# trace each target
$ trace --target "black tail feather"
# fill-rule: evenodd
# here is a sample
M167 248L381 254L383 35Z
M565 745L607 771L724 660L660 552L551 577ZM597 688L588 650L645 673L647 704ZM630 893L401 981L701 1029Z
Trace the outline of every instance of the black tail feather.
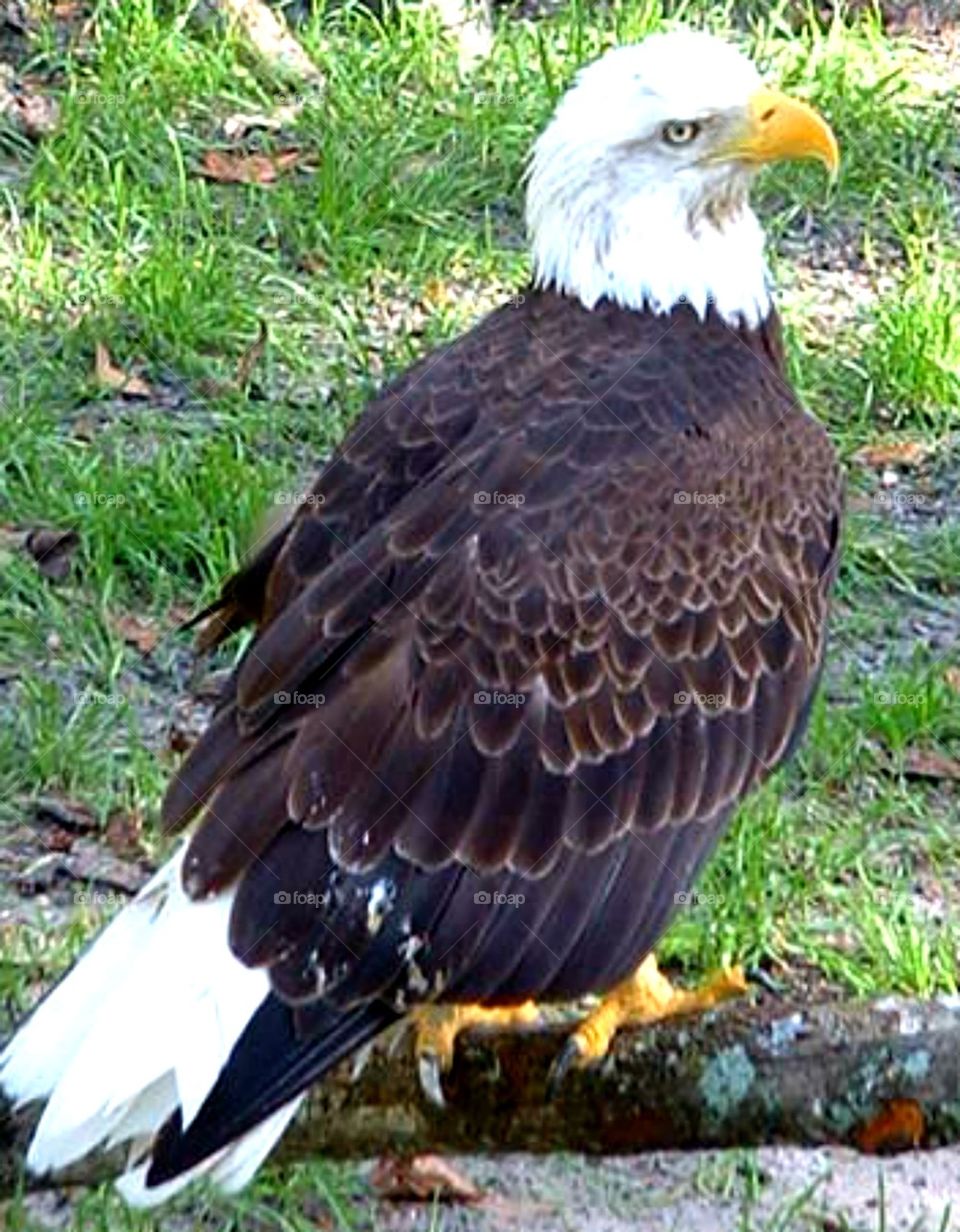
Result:
M184 1131L179 1108L164 1125L155 1140L146 1183L151 1188L175 1178L249 1131L323 1075L339 1061L394 1023L399 1015L384 1002L376 999L348 1010L320 1006L312 1010L308 1034L297 1033L294 1009L271 994L253 1017L231 1053L217 1081L194 1120Z

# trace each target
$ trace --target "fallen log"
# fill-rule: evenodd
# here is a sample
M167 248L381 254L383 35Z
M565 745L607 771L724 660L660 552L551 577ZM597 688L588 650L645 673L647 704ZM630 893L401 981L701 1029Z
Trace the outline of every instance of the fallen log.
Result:
M568 1027L460 1036L453 1068L443 1082L448 1106L438 1109L421 1095L409 1045L375 1049L358 1077L346 1063L320 1084L274 1156L278 1164L320 1155L338 1159L435 1152L570 1151L613 1154L672 1148L740 1147L773 1143L853 1145L877 1153L960 1142L960 997L921 1002L891 997L875 1003L789 1007L766 998L760 1006L740 1002L692 1019L674 1019L647 1030L620 1033L607 1059L596 1069L569 1072L553 1100L547 1098L547 1077ZM22 1184L22 1157L36 1113L7 1114L0 1123L0 1196ZM27 1177L28 1187L101 1181L119 1169L119 1155L84 1162L59 1179Z

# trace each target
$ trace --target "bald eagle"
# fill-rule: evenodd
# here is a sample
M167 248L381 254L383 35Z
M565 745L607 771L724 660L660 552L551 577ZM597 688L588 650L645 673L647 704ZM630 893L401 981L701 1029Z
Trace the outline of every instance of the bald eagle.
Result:
M829 590L837 567L842 501L841 471L824 429L801 407L787 380L759 225L747 199L753 173L775 159L814 156L834 170L838 148L828 125L809 107L763 85L749 60L713 36L683 31L612 50L580 73L534 147L526 189L533 281L455 342L426 356L376 396L319 475L309 497L226 587L207 635L213 642L250 623L255 631L208 728L171 782L162 811L166 831L188 830L179 848L27 1021L2 1055L2 1085L16 1101L46 1100L27 1162L37 1173L60 1168L106 1143L130 1145L120 1189L132 1203L156 1203L204 1173L229 1191L249 1181L315 1080L399 1020L416 1013L421 1067L434 1097L457 1030L475 1021L530 1021L533 1001L606 995L564 1050L565 1063L601 1058L619 1025L713 1002L740 986L734 970L699 992L674 992L650 954L742 798L790 754L803 730L821 668Z

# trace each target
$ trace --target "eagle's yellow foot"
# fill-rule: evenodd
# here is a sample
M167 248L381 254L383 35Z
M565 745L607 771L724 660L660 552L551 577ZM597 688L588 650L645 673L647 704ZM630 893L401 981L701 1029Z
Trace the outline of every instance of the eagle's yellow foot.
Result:
M613 988L570 1037L553 1066L549 1082L551 1089L555 1088L571 1066L582 1067L596 1064L606 1056L615 1034L623 1027L647 1025L674 1015L704 1011L747 990L747 979L741 967L724 968L699 987L689 990L675 988L659 970L652 952L628 979Z
M492 1029L523 1027L535 1024L539 1021L539 1012L534 1002L529 1001L517 1006L493 1008L470 1004L421 1007L411 1012L414 1033L414 1046L421 1088L428 1099L439 1107L443 1107L445 1103L440 1076L451 1068L453 1062L456 1039L461 1032L476 1027Z

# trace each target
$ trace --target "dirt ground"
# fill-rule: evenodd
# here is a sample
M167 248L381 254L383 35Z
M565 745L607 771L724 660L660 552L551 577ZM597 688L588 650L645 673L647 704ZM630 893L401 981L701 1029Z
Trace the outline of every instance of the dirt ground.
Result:
M833 1147L814 1150L771 1146L754 1152L668 1152L618 1158L504 1156L497 1159L460 1158L452 1162L491 1195L479 1209L460 1207L435 1210L414 1204L380 1205L373 1227L387 1231L431 1229L437 1232L483 1232L514 1227L530 1232L767 1232L945 1232L960 1225L960 1149L952 1148L880 1159Z
M620 1232L950 1232L960 1226L960 1147L913 1153L882 1159L839 1148L770 1147L748 1152L665 1152L610 1158L577 1155L460 1157L446 1161L484 1193L476 1205L376 1200L366 1183L357 1187L351 1205L351 1225L373 1232ZM74 1215L73 1204L63 1190L33 1194L25 1201L34 1227L56 1230L66 1227ZM197 1225L179 1213L160 1222L166 1232L186 1232ZM314 1215L318 1229L334 1228L326 1203L319 1199Z

